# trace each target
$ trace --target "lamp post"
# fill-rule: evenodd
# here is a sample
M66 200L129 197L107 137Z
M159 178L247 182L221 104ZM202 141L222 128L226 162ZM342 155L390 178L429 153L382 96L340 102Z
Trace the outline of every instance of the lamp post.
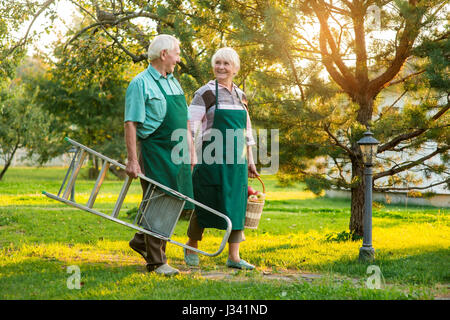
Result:
M359 261L370 261L374 259L375 254L374 249L372 246L372 166L373 157L375 156L379 142L373 137L373 133L369 129L364 133L364 137L357 142L360 146L363 158L364 166L365 199L364 202L363 231L363 244L360 249L359 256Z

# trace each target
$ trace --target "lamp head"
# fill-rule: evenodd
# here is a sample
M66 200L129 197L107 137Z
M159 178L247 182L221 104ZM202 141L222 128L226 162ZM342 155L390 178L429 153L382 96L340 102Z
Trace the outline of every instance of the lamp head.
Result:
M373 133L369 130L364 133L363 139L362 137L357 143L360 145L364 163L366 165L372 165L373 158L375 155L377 151L377 146L380 142L373 137Z

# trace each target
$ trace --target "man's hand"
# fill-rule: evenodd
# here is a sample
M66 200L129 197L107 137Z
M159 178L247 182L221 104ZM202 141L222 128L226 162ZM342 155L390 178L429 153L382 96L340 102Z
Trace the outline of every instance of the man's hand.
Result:
M127 149L128 159L126 167L126 172L129 177L133 179L137 178L138 174L142 173L137 159L136 144L136 129L137 123L133 122L125 122L124 126L125 138L126 145Z
M131 160L133 161L128 161L126 167L126 172L129 177L133 179L138 177L139 176L137 175L142 173L138 162L137 160Z

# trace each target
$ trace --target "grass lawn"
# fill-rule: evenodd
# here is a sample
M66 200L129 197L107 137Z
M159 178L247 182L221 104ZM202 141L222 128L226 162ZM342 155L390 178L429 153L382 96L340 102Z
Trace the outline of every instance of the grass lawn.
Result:
M241 257L257 266L257 270L248 272L230 270L225 267L227 249L217 257L200 256L201 267L190 269L184 264L182 248L168 243L167 252L169 263L182 271L179 276L168 278L145 272L145 261L127 246L134 233L133 230L89 213L61 204L42 195L43 190L57 194L66 169L56 168L10 168L0 185L0 299L244 299L430 299L449 296L450 272L450 210L431 207L374 206L373 219L373 245L376 251L376 260L372 263L358 263L358 254L362 241L331 241L326 239L348 229L350 206L348 201L317 197L299 185L291 187L279 187L274 177L263 177L267 192L267 199L262 219L257 230L246 230L246 240L241 247ZM94 208L106 213L110 213L123 183L108 174ZM136 181L132 185L118 218L132 222L127 212L136 207L141 197L140 184ZM200 248L211 253L217 251L223 232L208 229ZM76 185L76 202L86 203L95 182L83 179L83 171ZM378 266L382 274L381 289L368 289L366 283L369 276L367 269L370 264ZM68 266L77 266L81 273L81 289L68 289L67 282L72 273L68 273ZM176 227L173 239L185 243L188 222L181 220ZM252 185L261 190L258 181L252 181Z

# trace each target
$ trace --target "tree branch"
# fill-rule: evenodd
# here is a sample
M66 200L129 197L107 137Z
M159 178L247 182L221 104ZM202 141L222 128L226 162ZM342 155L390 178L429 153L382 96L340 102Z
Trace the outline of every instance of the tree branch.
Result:
M411 132L403 134L394 138L390 141L380 146L379 147L377 153L381 153L387 150L389 150L397 146L401 142L409 139L414 138L422 134L426 131L430 129L431 128L422 128ZM449 110L450 106L450 104L448 104L444 107L431 118L431 120L435 120L434 121L438 119Z
M352 97L352 88L346 80L333 65L333 60L328 52L325 37L322 32L320 32L319 39L320 48L322 57L322 62L330 75L337 84L347 93Z
M292 72L294 76L295 81L300 91L302 101L305 101L305 97L303 89L300 81L298 77L297 70L295 66L294 62L293 62L288 50L283 45L283 49L289 62Z
M342 0L342 1L351 11L354 7L353 3L350 3L352 2L346 0Z
M338 162L337 161L334 157L330 157L334 160L333 161L338 169L340 178L347 184L348 184L344 176L343 177L342 169Z
M328 3L324 2L324 5L328 8L330 12L332 12L343 15L350 17L351 16L351 12L348 11L338 7L334 6L330 3Z
M391 176L409 169L424 162L425 161L435 156L435 155L443 153L450 149L450 146L446 146L442 148L438 148L433 152L425 156L414 161L410 161L409 164L401 166L397 168L396 169L392 168L389 170L375 174L373 177L374 182L377 179L387 176Z
M99 25L103 30L127 55L129 55L132 59L134 63L141 61L148 59L146 54L142 54L138 56L132 53L122 45L118 39L109 33L105 27L103 22L100 21L91 13L75 1L73 0L69 0L73 3L86 13L93 19L99 23Z
M410 78L423 73L427 70L423 70L413 73L410 74L398 80L389 82L386 86L386 87L394 85L405 82L406 80L410 79Z
M383 109L380 114L377 120L375 120L375 122L380 121L383 116L386 112L387 112L392 108L393 108L396 103L408 92L408 89L406 89L389 107Z
M410 54L413 44L418 35L419 31L419 26L416 25L416 19L414 19L418 13L412 18L405 18L406 20L405 26L402 33L399 45L396 49L395 56L390 66L386 70L386 71L379 76L369 82L368 87L368 91L370 96L376 96L381 89L385 87L387 83L395 77L399 72L403 66L406 60ZM409 2L410 6L416 7L416 0L410 0ZM399 34L400 30L396 33Z
M374 189L373 190L377 192L394 191L400 191L417 190L423 190L431 188L435 186L436 186L447 183L447 185L450 181L450 179L448 178L440 182L431 184L427 186L423 187L415 187L417 186L399 188L393 187L374 187Z
M367 53L365 37L366 37L364 25L364 19L366 12L366 8L363 6L358 6L358 10L354 9L354 15L353 22L355 37L355 43L356 65L355 76L360 87L365 89L369 81L368 75L367 58Z
M351 149L344 145L330 132L329 127L330 126L324 125L323 128L324 130L333 141L335 141L335 145L339 146L341 148L346 151L349 156L353 156L354 154L354 153Z
M325 12L327 11L324 5L320 6L316 1L311 1L311 4L316 15L320 23L320 38L323 38L321 42L321 46L322 55L329 56L336 65L340 71L347 84L346 87L350 86L354 89L358 86L353 75L348 68L343 62L339 53L337 49L336 44L332 35L329 28ZM331 50L331 54L329 54L326 45L327 42ZM334 79L333 74L330 74Z
M165 21L161 20L157 15L149 13L138 12L138 13L135 12L126 16L111 22L106 23L102 21L97 22L90 25L82 29L69 40L64 47L64 50L74 41L85 32L95 27L101 26L107 24L111 26L115 26L127 21L137 18L142 17L147 17L154 20L160 20L169 25L173 25L172 23Z
M33 25L39 16L56 0L47 0L33 17L33 18L28 27L24 37L14 46L9 50L5 57L9 56L11 54L19 47L25 45L29 35L29 33Z

